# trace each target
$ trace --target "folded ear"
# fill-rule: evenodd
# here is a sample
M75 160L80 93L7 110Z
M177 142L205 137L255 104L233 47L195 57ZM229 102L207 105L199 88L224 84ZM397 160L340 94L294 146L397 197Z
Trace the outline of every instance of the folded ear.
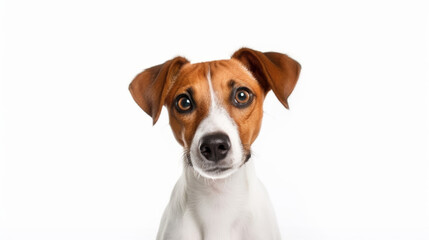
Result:
M258 51L247 48L242 48L235 52L231 58L239 60L254 76L259 82L264 89L266 93L271 89L272 89L278 99L287 109L289 108L287 99L293 90L297 82L301 68L300 64L296 61L284 54L273 52L267 52L263 53Z
M155 66L145 70L136 76L129 86L130 93L138 105L149 115L153 118L153 124L155 124L158 119L167 94L170 87L173 83L182 66L189 61L182 57L177 57L162 64Z

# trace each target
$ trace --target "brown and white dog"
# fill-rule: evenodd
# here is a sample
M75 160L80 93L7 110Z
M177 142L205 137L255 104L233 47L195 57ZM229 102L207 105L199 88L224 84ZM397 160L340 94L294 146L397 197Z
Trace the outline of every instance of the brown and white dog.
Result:
M230 59L192 64L182 57L176 57L164 63L145 70L132 81L129 88L134 99L141 108L152 117L155 124L164 105L168 109L170 125L176 139L185 151L183 174L175 186L169 203L162 218L158 233L157 239L182 239L186 240L203 239L259 239L263 240L280 239L276 218L265 189L255 174L251 154L251 146L259 132L263 114L263 100L271 89L281 103L288 109L287 100L297 82L301 67L297 62L284 54L273 52L261 52L246 48L242 48L235 52Z

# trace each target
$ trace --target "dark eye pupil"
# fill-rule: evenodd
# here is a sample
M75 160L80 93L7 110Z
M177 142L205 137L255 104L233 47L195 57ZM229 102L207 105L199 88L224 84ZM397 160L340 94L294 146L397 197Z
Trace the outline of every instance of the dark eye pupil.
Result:
M247 100L247 94L243 91L239 92L238 91L237 98L239 101L243 101Z
M187 98L182 98L180 101L180 107L183 109L188 109L191 105L191 101Z

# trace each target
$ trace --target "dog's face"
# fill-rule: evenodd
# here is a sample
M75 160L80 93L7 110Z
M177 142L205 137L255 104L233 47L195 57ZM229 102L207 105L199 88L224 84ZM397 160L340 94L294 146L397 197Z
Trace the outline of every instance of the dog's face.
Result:
M262 105L265 93L257 81L236 59L204 63L188 64L183 67L168 94L165 103L169 111L170 124L177 140L185 149L188 161L201 176L213 178L226 176L238 169L250 156L250 147L258 134L262 118Z
M284 54L276 53L264 53L244 48L236 52L230 60L224 60L194 64L190 64L186 59L179 57L173 59L163 64L147 69L136 77L130 85L130 90L135 100L145 112L152 116L155 124L159 116L162 106L166 106L169 113L170 124L176 139L185 149L186 163L202 176L213 179L227 177L238 169L251 157L251 145L257 137L261 124L263 112L263 101L268 91L272 89L280 101L287 107L287 99L296 84L300 70L300 65L295 61Z

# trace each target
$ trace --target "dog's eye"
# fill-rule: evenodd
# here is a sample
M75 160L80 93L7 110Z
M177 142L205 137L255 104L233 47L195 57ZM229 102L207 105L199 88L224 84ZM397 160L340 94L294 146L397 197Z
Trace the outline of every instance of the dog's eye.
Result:
M187 113L193 110L193 105L191 100L190 97L185 94L180 94L176 99L176 108L179 113Z
M253 99L253 95L251 91L247 88L243 87L239 87L241 88L237 88L233 93L233 96L232 101L235 106L241 108L246 107L251 103Z

